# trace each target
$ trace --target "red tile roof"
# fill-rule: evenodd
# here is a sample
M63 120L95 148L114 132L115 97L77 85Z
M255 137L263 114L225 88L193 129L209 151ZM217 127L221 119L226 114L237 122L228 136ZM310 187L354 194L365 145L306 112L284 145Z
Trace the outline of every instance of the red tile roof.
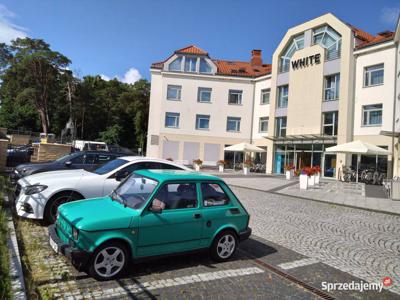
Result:
M209 54L205 51L193 45L191 45L186 47L175 51L175 53L189 54L202 55L207 55Z
M348 23L347 24L353 31L355 35L355 37L365 42L367 42L371 41L374 37L374 36L352 25Z
M379 33L377 36L373 37L373 39L369 41L366 41L362 43L357 46L356 47L357 50L360 49L370 46L374 45L388 41L393 40L394 38L395 33L390 31L386 31L386 32Z
M257 65L251 64L251 61L247 62L237 61L231 61L211 59L217 67L217 75L245 77L257 77L265 75L271 73L271 65L267 64ZM204 55L208 56L208 52L205 51L191 44L190 46L177 50L173 53L186 54ZM169 58L161 62L152 63L151 68L156 69L162 69L165 63Z

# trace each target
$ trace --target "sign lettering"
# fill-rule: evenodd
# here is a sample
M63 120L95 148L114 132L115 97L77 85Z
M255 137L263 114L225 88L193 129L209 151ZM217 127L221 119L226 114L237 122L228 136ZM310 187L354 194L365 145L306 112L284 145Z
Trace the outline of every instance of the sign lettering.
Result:
M295 60L296 61L291 61L293 71L294 70L310 66L315 64L319 64L321 61L321 54L316 54L314 55L310 55L310 56Z

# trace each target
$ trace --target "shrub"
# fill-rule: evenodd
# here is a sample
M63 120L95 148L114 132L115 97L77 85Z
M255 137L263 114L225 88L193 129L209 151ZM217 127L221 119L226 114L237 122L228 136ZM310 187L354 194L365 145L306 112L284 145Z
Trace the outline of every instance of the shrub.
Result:
M8 233L7 226L7 219L3 204L4 199L2 194L0 191L0 299L11 299L11 284L9 272L9 253L7 243L7 237Z

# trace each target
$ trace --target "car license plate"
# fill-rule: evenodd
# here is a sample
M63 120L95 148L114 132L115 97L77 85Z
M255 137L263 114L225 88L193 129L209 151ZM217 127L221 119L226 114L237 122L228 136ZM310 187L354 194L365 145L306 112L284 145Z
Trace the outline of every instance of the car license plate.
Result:
M49 238L49 242L52 249L57 253L59 252L58 249L59 251L57 243L52 240L51 235Z

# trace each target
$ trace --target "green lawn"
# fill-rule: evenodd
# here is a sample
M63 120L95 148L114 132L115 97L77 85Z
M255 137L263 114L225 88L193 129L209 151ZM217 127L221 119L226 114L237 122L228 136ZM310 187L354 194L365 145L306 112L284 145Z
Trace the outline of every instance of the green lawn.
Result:
M7 219L4 207L4 200L2 192L0 190L0 299L11 299L11 285L9 273L9 253L7 243Z

